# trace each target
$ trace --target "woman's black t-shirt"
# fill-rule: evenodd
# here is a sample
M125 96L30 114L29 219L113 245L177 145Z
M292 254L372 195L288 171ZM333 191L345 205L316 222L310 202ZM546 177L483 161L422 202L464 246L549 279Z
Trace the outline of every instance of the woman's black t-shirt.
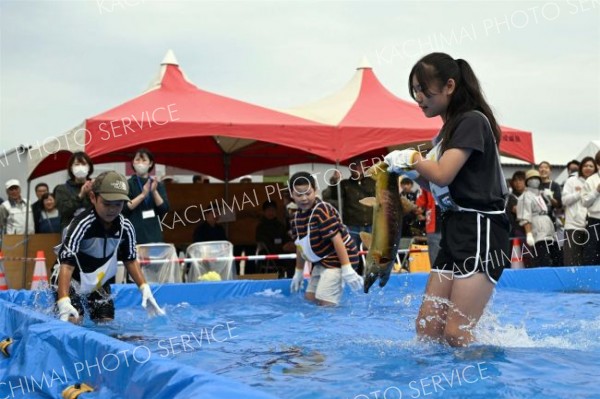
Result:
M482 211L490 211L505 210L505 199L503 195L504 176L501 169L495 142L490 126L484 116L474 111L459 116L460 119L454 132L445 146L445 151L452 148L472 150L471 154L452 182L449 186L450 193L455 203L464 208L470 208Z

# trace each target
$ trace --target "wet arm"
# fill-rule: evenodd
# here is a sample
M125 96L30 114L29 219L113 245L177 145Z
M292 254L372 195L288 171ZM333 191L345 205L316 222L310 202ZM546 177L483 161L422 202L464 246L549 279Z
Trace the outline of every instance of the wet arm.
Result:
M341 263L341 265L345 265L350 264L349 256L345 245L342 239L341 233L337 232L331 239L335 249L337 256Z
M146 283L146 281L142 273L138 260L131 260L133 261L128 261L124 262L125 267L126 267L128 272L138 287L145 283Z
M300 248L297 248L296 253L296 269L303 270L304 268L304 259L300 250Z
M472 150L468 149L452 148L446 151L438 161L424 159L419 153L416 153L413 159L414 164L414 169L418 171L423 178L439 186L447 186L452 183L452 182L471 154Z
M69 291L71 283L71 280L74 268L73 266L64 263L60 265L60 270L58 278L57 299L61 299L61 298L69 296Z

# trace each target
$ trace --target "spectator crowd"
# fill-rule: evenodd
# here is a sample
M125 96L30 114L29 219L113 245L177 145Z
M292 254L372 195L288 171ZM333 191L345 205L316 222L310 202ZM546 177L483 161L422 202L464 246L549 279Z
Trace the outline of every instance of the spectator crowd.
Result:
M544 160L536 168L516 171L508 181L510 190L505 209L511 223L511 244L522 246L524 267L599 265L600 261L600 151L595 156L572 161L567 165L568 177L562 186L552 180L552 165ZM75 152L67 163L68 180L52 189L44 182L35 185L36 202L30 205L23 196L21 181L9 178L5 186L7 199L0 198L0 231L5 234L61 233L76 216L90 207L89 193L92 187L94 164L85 152ZM131 164L135 173L128 179L130 200L122 212L134 226L138 244L164 242L159 220L170 208L164 184L151 175L155 165L153 154L145 149L139 149L134 155ZM322 193L322 198L338 209L352 239L360 246L360 232L372 232L372 209L359 204L359 199L375 196L375 182L367 176L361 162L355 162L349 179L342 179L339 172L333 174L328 186ZM431 259L435 258L440 238L439 229L443 215L430 193L407 177L403 177L400 183L401 196L404 215L402 226L403 248L409 242L428 242ZM295 252L290 231L290 216L294 213L293 204L288 197L284 222L278 218L276 203L268 201L261 206L263 212L256 230L257 244L267 253ZM227 240L225 231L215 215L208 211L191 238L193 242ZM283 262L284 266L279 271L280 277L290 277L294 265ZM207 179L196 176L199 183L208 183ZM338 204L338 187L340 195Z

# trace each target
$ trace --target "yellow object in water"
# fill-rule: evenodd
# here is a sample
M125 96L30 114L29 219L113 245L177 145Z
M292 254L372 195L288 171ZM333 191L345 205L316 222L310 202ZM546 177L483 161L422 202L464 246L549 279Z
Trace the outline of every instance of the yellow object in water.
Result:
M217 272L213 271L210 271L202 275L197 279L200 281L221 281L221 277Z
M63 390L62 395L63 399L78 399L81 394L85 393L94 392L92 387L84 383L72 385Z
M8 351L8 346L12 344L13 342L12 337L11 339L10 337L0 341L0 352L6 357L10 357L10 355Z

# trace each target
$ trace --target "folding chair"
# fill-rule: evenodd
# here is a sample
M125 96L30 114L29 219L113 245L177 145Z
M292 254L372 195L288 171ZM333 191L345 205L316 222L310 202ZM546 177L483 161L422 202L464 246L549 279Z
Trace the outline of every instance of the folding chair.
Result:
M141 244L137 245L138 258L144 276L148 282L163 283L178 283L182 282L182 269L179 262L175 246L170 243L153 243L151 244ZM164 260L164 262L156 263L145 263L145 261L156 261L159 260Z
M193 261L189 263L189 269L186 274L186 278L188 282L197 282L200 277L208 272L213 271L219 274L222 280L232 280L236 278L236 272L234 259L228 260L211 260ZM228 257L233 258L233 244L227 241L211 241L207 242L199 242L189 245L186 250L186 258L202 258L206 259L222 257Z

